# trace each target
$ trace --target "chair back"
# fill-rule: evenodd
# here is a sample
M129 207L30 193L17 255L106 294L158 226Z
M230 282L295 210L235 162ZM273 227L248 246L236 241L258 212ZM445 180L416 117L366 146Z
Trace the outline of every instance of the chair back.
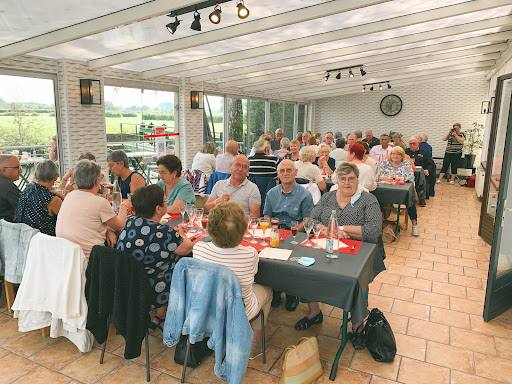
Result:
M260 193L261 198L260 213L261 217L263 215L263 211L267 194L270 189L276 186L276 179L272 177L249 176L248 179L252 182L257 186Z
M211 174L209 179L206 194L210 195L212 190L214 186L217 181L227 179L232 175L230 174L216 171Z
M296 177L295 180L298 184L309 184L311 181L307 179L298 177Z

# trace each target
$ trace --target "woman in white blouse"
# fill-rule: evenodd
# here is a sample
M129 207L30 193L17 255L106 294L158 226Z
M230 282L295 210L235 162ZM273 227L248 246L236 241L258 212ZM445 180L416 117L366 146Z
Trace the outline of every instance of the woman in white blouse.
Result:
M316 158L316 154L315 149L311 146L305 146L300 150L299 155L299 160L295 164L298 171L296 177L306 179L317 183L319 189L322 191L326 189L326 184L323 178L319 169L316 165L312 164Z
M215 148L214 144L211 142L206 142L201 151L196 154L193 160L192 170L196 171L200 171L206 175L206 179L209 179L209 176L214 172L216 167Z

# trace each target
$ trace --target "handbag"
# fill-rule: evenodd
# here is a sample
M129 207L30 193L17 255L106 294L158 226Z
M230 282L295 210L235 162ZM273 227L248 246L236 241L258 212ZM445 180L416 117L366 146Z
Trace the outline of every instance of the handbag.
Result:
M373 358L378 362L393 362L396 352L396 343L393 332L387 320L382 312L377 308L375 308L371 311L364 329L366 340L366 345Z
M316 337L304 337L299 340L297 345L288 346L283 354L282 374L279 383L280 384L308 384L313 382L323 374L323 370L320 362L318 345Z
M189 355L187 363L187 367L196 368L202 362L204 358L208 356L211 352L207 345L209 337L205 337L204 339L194 344L190 344L190 348ZM188 335L181 335L178 343L176 346L174 358L175 363L180 365L184 365L185 358L187 346Z

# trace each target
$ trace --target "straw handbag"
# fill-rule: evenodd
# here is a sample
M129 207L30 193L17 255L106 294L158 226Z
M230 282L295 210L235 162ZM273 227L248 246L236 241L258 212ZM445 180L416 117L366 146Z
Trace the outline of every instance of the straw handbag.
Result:
M282 373L279 384L308 384L313 382L323 374L323 370L320 362L318 345L316 337L305 337L300 339L296 345L289 346L284 352L283 357Z

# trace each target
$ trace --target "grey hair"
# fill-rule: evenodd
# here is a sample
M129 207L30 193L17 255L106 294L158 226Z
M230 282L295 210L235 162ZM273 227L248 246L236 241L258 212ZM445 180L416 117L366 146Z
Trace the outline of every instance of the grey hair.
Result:
M303 161L304 162L309 162L312 155L315 155L316 153L315 149L311 146L304 146L301 150L300 148L299 156L299 160Z
M419 138L423 139L422 140L422 141L427 142L428 142L428 135L425 133L423 133L419 135Z
M96 160L95 156L90 152L85 152L80 154L78 160L82 160L85 159L89 160L94 161Z
M356 136L356 138L362 138L362 131L360 130L355 130L354 133Z
M0 168L7 166L11 159L17 158L16 156L9 154L0 154Z
M263 152L266 150L267 146L267 141L265 140L257 140L254 144L253 146L254 152Z
M35 172L37 176L37 180L43 182L48 182L52 181L58 174L58 169L55 163L51 160L47 159L37 164L36 167Z
M358 178L359 176L359 171L358 167L354 164L353 163L343 162L338 167L335 172L336 176L337 179L342 176L350 174L352 171Z
M75 166L73 174L75 182L78 188L88 190L92 189L101 173L101 169L100 165L93 161L84 159L78 161Z
M335 138L338 139L343 138L343 136L342 132L338 131L335 133Z
M335 143L337 148L344 148L346 145L346 141L345 139L341 137L341 138L336 139L336 143Z
M279 128L275 131L275 135L276 134L279 132L284 133L283 129Z
M112 161L116 163L120 163L122 160L125 168L129 168L129 162L128 157L125 151L121 150L114 150L113 152L109 153L107 157L107 161Z
M283 137L285 138L281 139L280 144L281 147L288 148L290 147L290 139L286 138L288 137Z
M415 136L411 136L409 139L409 141L412 139L419 141L417 137Z
M319 151L320 151L322 147L327 147L329 150L330 152L330 147L329 145L325 143L321 143L318 147Z

